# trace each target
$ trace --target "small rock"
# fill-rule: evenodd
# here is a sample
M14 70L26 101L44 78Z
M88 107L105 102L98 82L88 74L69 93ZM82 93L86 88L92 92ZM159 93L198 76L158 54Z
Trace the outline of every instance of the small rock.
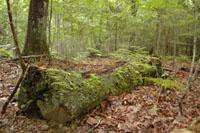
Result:
M98 122L97 121L95 118L91 117L89 117L87 121L88 124L90 125L94 125Z
M49 126L47 125L42 125L41 128L42 131L47 131L49 128Z
M0 128L7 125L8 123L8 119L4 119L0 120Z
M3 106L7 99L8 98L0 98L0 111L2 111Z

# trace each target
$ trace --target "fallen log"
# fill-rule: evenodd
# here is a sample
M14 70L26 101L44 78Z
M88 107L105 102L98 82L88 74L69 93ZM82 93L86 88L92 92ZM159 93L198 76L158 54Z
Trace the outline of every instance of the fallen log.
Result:
M31 114L36 112L42 115L43 119L52 120L61 123L68 122L82 115L87 113L98 105L109 96L120 95L122 92L129 91L136 86L144 84L143 77L146 77L160 75L160 64L156 66L152 64L143 63L139 62L132 62L124 65L116 69L111 73L106 75L100 76L94 75L96 74L91 74L89 78L86 79L81 76L81 74L74 72L68 72L60 70L40 68L35 66L30 67L24 80L22 83L21 88L18 95L18 105L21 111Z

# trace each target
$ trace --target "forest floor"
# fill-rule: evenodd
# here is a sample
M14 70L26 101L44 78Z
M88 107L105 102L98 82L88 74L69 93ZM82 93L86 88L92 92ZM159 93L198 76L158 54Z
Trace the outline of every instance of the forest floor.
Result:
M184 94L184 92L173 88L169 89L164 89L157 86L140 86L132 90L132 92L126 93L119 96L114 96L110 97L89 114L79 119L65 125L48 122L47 121L20 115L18 112L17 103L14 101L10 104L5 115L0 115L0 132L5 133L38 133L42 132L53 133L64 133L68 132L83 133L135 133L139 132L142 133L167 133L176 128L186 128L190 126L194 119L200 116L200 74L197 80L193 84L193 90L187 93L183 101L183 115L180 116L179 101ZM48 66L69 70L73 68L73 70L81 70L82 73L87 76L87 73L94 72L99 74L106 73L123 64L123 62L115 61L107 59L106 60L98 59L91 60L86 60L79 64L72 64L67 61L63 61L62 63L56 62L46 64L43 62L38 63L38 65L47 67ZM0 63L0 110L3 104L12 91L21 71L18 64L11 62ZM177 66L176 81L186 84L188 76L188 72L179 68L184 65L189 69L189 64L178 63ZM168 70L173 70L172 63L168 62L162 66ZM168 71L168 75L172 75L172 72Z

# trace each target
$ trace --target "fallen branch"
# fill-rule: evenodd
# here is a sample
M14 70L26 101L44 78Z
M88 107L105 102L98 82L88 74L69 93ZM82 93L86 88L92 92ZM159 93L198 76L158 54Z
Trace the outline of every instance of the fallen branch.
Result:
M95 131L94 130L101 124L102 119L100 119L97 124L87 131L87 133L91 133Z
M47 55L31 55L27 56L22 56L22 59L25 60L35 58L40 58L47 57ZM0 63L12 62L20 60L20 58L12 58L12 59L0 61Z
M184 100L186 96L188 91L186 91L182 97L180 99L178 103L180 115L183 116L184 115L183 112L183 100Z
M166 71L173 72L175 70L168 68L162 68Z
M19 58L22 70L22 73L12 93L7 100L3 106L1 114L2 113L3 115L6 111L7 107L9 103L12 99L17 91L20 85L24 78L27 71L28 67L26 67L24 60L23 60L19 46L17 35L15 30L13 22L12 13L10 5L10 1L8 0L6 0L7 5L7 9L10 25L13 36L14 42L16 49L17 54Z

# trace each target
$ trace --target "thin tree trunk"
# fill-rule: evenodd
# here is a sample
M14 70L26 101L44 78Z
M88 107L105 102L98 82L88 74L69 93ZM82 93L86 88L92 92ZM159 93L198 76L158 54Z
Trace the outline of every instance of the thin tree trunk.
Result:
M158 20L159 22L157 24L157 33L156 46L156 55L159 55L160 47L161 31L161 27L160 16L160 12L158 15Z
M194 15L195 19L194 26L194 33L193 48L193 56L192 60L191 67L189 75L188 82L186 87L188 88L186 89L191 89L192 85L193 78L194 76L193 77L194 73L195 62L196 56L196 49L197 45L196 47L197 43L197 35L198 29L197 31L198 19L197 6L197 2L198 1L194 0L194 6L195 4L194 11Z
M115 47L115 51L117 51L118 47L118 19L115 26L115 42L114 40Z
M176 30L174 30L175 36L176 34L173 48L173 70L174 70L173 74L174 72L173 77L175 77L177 72L176 66L176 62L177 50L178 34L178 29L175 29L175 27L173 28Z
M18 38L14 27L12 13L10 5L10 1L8 0L6 0L7 6L8 15L11 29L13 36L14 41L17 53L18 57L19 55L20 64L21 62L22 73L13 91L3 106L1 113L2 114L4 114L6 111L8 105L14 96L18 89L21 83L26 72L27 68L22 57L21 52L19 47Z
M11 12L10 1L9 0L5 1L7 2L8 18L9 17L10 26L13 36L14 42L16 49L17 56L19 57L20 62L22 70L25 71L26 67L26 66L22 57L21 52L19 46L18 37L17 36L13 22L12 11Z
M53 46L52 48L51 34L51 25L52 21L53 9L53 0L49 1L51 2L50 5L50 10L49 23L49 32L48 30L49 34L48 37L49 47L52 52Z
M195 81L197 77L199 71L200 65L200 59L199 59L195 69L195 71L192 78L192 81Z
M169 53L169 42L170 32L170 28L169 26L166 30L165 39L165 49L166 47L165 51L165 55L168 55Z

